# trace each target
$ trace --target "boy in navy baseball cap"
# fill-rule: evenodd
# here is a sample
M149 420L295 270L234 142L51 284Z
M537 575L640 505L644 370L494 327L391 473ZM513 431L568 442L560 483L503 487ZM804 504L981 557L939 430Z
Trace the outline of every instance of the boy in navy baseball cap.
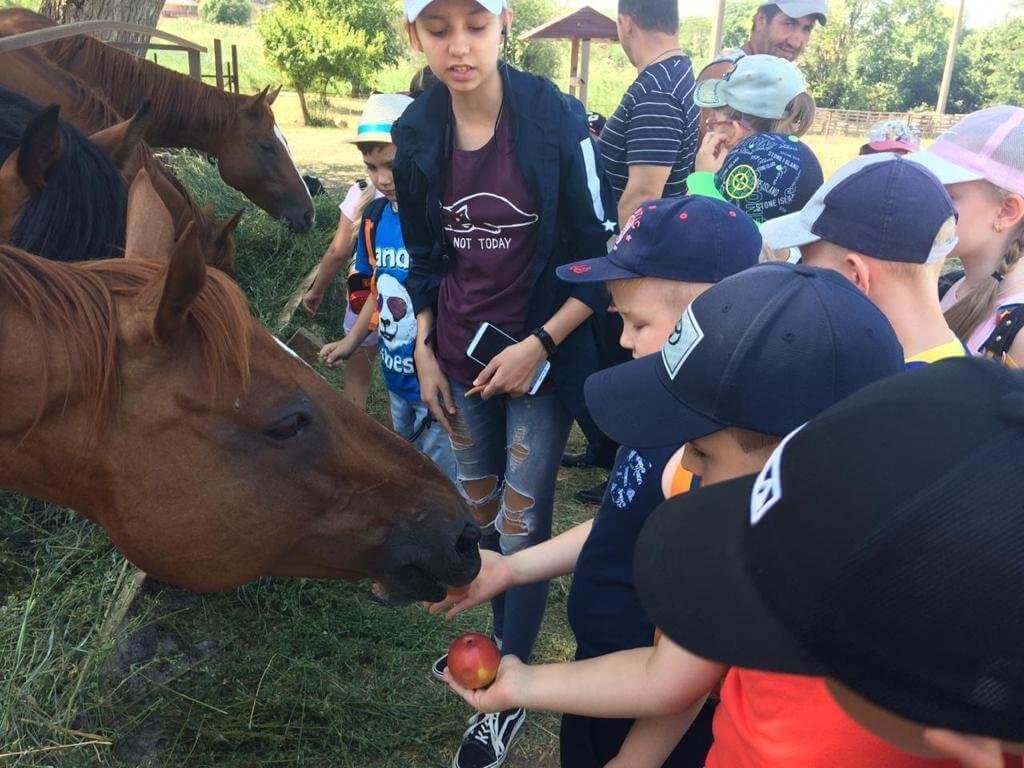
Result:
M590 377L587 386L587 401L598 424L619 440L650 446L688 443L684 459L705 486L761 470L783 435L865 385L903 370L903 352L887 319L861 292L834 271L782 264L764 264L727 278L700 295L686 310L660 354L645 357ZM489 710L522 701L533 707L604 717L641 717L652 730L676 712L686 719L729 671L715 717L715 744L703 765L713 768L828 765L832 768L922 768L929 764L899 753L853 722L828 699L823 680L752 677L693 656L665 637L653 647L606 655L582 665L523 666L513 658L504 659L497 681L487 691L461 692L472 705ZM615 765L653 764L651 747L645 763L620 760ZM680 734L661 730L662 746ZM729 549L718 549L718 558L734 557Z
M927 733L925 726L1018 743L1024 742L1024 654L1020 640L1024 610L1024 506L1024 378L988 360L953 359L867 387L787 436L760 473L734 479L666 503L648 519L637 546L636 585L649 612L668 637L699 656L743 668L829 678L828 689L839 706L893 744L918 753L943 745L948 754L962 756L948 734ZM1003 766L998 746L991 743L989 759L976 764Z
M514 586L574 573L568 606L569 620L577 641L577 659L582 661L618 651L651 646L655 629L641 609L631 583L634 542L647 515L663 500L662 479L680 445L640 451L627 442L617 453L608 488L594 522L587 522L550 541L505 558L484 552L482 570L465 598L452 600L451 616ZM571 282L606 282L623 321L622 345L636 357L656 352L666 342L680 315L693 298L722 279L757 264L762 242L753 220L727 203L695 197L650 201L634 213L608 256L560 267L559 276ZM602 768L618 755L634 722L630 719L606 720L567 714L561 728L562 766ZM701 766L710 744L712 707L700 714L684 740L676 746L686 725L676 720L670 724L675 738L665 752L668 767L693 768Z
M922 164L890 154L875 154L856 158L836 172L801 211L767 222L762 231L767 246L776 251L799 247L805 264L833 269L845 275L873 301L892 323L907 355L907 368L918 367L941 359L966 355L966 350L946 324L935 288L945 260L956 246L956 210L940 180Z

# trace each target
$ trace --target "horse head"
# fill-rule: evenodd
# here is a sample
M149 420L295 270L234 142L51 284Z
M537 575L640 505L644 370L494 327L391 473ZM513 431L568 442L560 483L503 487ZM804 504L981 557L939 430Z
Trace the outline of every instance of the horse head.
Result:
M392 598L437 600L449 585L467 584L479 570L478 533L459 494L428 459L352 405L257 323L237 285L203 262L194 226L189 226L170 253L73 265L45 261L9 248L0 248L0 312L5 328L0 386L5 406L0 413L0 486L71 507L102 525L123 555L155 577L196 591L227 590L261 576L357 579L368 575L383 582Z
M48 258L59 259L69 257L62 243L75 242L81 259L110 258L123 247L126 188L119 169L129 167L141 139L145 115L138 115L103 132L96 144L60 119L57 105L42 109L18 97L3 104L9 109L0 119L0 154L7 155L0 168L0 241L36 251ZM0 91L0 98L10 95Z
M238 103L232 123L223 133L215 152L220 173L226 183L242 192L273 217L284 220L293 231L306 232L313 226L315 213L311 196L294 162L286 139L276 123L271 107L281 88L271 92L266 88L256 95Z

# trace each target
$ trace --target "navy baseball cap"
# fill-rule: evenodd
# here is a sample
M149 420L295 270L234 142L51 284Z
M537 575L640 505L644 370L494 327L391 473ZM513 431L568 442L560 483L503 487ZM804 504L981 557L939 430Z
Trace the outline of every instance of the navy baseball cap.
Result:
M761 230L765 241L774 250L796 247L823 240L871 257L886 261L925 264L943 260L956 248L956 212L951 199L939 179L924 166L909 159L888 153L857 157L838 170L801 211L765 223Z
M1024 741L1024 610L1024 376L987 359L958 357L871 384L818 416L782 441L759 474L720 483L671 499L652 513L637 541L635 589L653 622L676 643L698 655L730 666L834 678L874 703L916 723L1015 741Z
M752 219L734 206L724 202L700 196L654 200L639 207L629 219L607 256L563 265L557 269L557 276L568 283L586 283L652 277L682 282L713 283L755 265L759 261L762 245L761 235Z
M821 165L811 148L797 137L774 133L761 133L748 137L729 152L715 178L715 185L726 199L760 223L802 210L822 185L824 181Z
M584 386L588 409L601 430L615 441L635 449L677 446L732 426L770 435L783 435L868 383L904 370L903 351L886 317L844 277L834 271L776 262L759 265L720 282L690 303L662 351L591 375Z

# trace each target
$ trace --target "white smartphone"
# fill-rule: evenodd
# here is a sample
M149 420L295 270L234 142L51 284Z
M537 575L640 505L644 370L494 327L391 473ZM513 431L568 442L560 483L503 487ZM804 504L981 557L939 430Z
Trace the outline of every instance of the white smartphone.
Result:
M507 347L517 343L514 338L489 322L483 322L474 336L467 348L467 357L485 367L492 359ZM529 395L535 395L539 390L550 370L550 361L545 361L538 371L529 391Z

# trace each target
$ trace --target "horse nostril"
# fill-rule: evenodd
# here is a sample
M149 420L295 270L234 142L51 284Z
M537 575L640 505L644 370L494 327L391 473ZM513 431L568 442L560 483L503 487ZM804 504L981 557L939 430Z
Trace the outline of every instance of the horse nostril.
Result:
M309 228L313 225L315 217L315 211L311 209L304 214L303 220L306 227Z
M456 543L456 550L459 555L463 556L472 554L476 549L481 538L481 532L479 527L474 523L471 522L466 524Z

